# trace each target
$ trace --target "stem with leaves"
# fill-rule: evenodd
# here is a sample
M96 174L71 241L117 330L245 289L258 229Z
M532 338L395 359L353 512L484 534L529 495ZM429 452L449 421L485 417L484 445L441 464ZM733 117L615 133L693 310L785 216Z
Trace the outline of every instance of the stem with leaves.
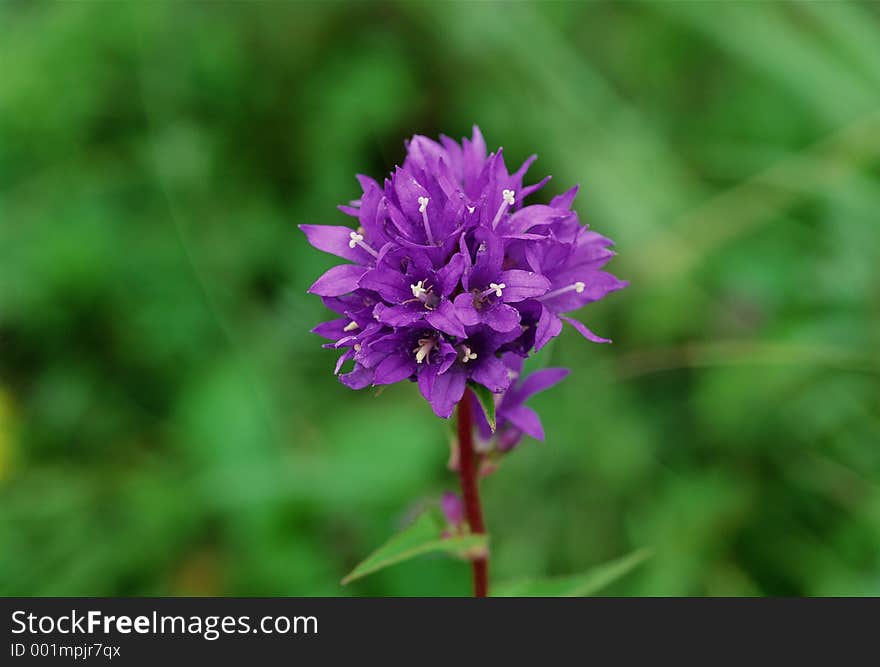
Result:
M466 520L472 534L485 534L485 530L478 485L478 456L475 452L473 442L472 398L471 389L467 389L458 405L458 467ZM483 554L471 558L474 597L486 597L488 593L488 553Z

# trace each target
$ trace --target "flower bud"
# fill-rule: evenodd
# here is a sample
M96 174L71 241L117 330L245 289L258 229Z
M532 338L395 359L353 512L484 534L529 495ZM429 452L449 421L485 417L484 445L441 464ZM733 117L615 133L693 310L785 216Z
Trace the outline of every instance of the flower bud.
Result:
M447 521L453 526L460 526L464 521L464 507L462 502L457 494L450 492L445 492L441 500L441 509Z

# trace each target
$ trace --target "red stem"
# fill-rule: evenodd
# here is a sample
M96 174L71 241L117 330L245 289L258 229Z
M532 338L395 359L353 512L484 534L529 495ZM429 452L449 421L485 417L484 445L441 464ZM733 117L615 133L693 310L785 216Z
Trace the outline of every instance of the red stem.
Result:
M467 389L458 405L458 431L459 455L458 466L466 518L472 534L485 534L478 484L477 459L473 444L472 401L471 389ZM484 555L472 559L474 597L486 597L488 593L488 556Z

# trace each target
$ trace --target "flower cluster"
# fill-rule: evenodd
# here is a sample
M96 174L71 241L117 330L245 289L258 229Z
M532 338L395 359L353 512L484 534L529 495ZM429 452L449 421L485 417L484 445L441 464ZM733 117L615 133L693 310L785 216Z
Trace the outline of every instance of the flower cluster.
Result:
M346 226L300 225L312 246L352 262L329 269L309 289L340 317L321 324L312 331L332 341L325 346L342 351L335 369L342 383L355 389L413 379L438 416L449 418L469 382L481 384L497 395L512 390L498 399L500 426L507 421L513 444L523 432L536 436L543 434L537 416L522 404L527 396L558 381L566 371L561 369L516 383L522 360L559 334L565 320L590 341L607 342L578 321L564 315L627 285L601 269L613 255L612 242L582 225L571 208L577 187L553 198L548 205L523 205L524 199L545 185L549 177L532 186L522 184L533 155L517 171L509 174L500 150L489 155L478 127L459 144L442 135L439 143L419 135L408 142L405 162L381 185L366 176L358 176L364 194L340 209L359 221L356 229ZM354 369L340 372L350 359Z

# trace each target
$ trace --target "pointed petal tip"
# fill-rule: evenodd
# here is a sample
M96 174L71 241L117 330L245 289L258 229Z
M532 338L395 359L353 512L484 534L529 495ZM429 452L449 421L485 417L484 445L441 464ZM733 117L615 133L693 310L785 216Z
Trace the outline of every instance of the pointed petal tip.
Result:
M431 406L432 410L436 416L442 419L450 419L454 411L454 407L447 411L442 407L435 405L429 401L429 403Z

